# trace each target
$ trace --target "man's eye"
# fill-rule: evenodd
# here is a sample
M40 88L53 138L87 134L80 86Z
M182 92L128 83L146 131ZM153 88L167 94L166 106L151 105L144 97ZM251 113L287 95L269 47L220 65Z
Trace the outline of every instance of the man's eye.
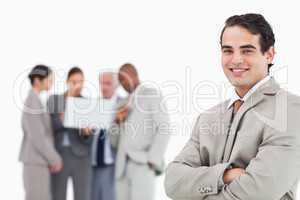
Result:
M247 53L245 54L251 53L254 51L250 49L246 49L242 51L244 52L242 53Z
M232 50L226 49L222 51L224 52L222 53L232 53Z

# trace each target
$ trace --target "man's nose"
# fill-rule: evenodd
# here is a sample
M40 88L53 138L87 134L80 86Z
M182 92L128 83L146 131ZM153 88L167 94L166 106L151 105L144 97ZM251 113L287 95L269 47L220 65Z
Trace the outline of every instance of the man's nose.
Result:
M242 55L238 52L235 52L233 55L232 59L232 63L236 65L238 65L242 63L243 61Z

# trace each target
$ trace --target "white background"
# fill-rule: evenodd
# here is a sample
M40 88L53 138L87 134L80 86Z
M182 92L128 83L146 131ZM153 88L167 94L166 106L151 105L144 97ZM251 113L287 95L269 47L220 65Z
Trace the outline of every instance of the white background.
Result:
M299 24L300 13L295 1L281 1L277 3L273 1L178 1L174 0L166 1L159 0L145 1L82 1L74 0L70 1L56 0L47 1L37 0L18 1L14 0L0 1L0 32L1 120L0 156L1 160L0 171L0 188L1 199L9 199L18 200L23 199L24 193L22 183L22 166L18 161L19 148L22 137L20 122L20 107L29 87L29 83L26 79L28 69L37 64L42 63L53 67L58 73L56 80L56 91L62 92L64 86L63 81L67 70L74 65L80 66L84 71L88 82L87 86L91 92L86 91L86 95L97 96L97 73L104 68L112 68L116 69L125 62L132 62L137 68L143 81L155 81L167 96L175 95L176 89L174 85L180 86L178 96L169 99L169 107L176 111L171 115L174 129L166 157L167 162L170 162L183 146L189 136L191 125L198 114L209 107L223 100L228 96L224 86L227 82L223 74L220 63L219 35L226 18L232 15L253 12L263 14L273 27L275 33L277 54L274 63L273 72L282 85L295 93L300 94L298 53L300 32ZM164 194L162 177L158 179L156 199L161 200L169 199ZM193 90L198 89L198 95L203 97L197 107L192 104Z

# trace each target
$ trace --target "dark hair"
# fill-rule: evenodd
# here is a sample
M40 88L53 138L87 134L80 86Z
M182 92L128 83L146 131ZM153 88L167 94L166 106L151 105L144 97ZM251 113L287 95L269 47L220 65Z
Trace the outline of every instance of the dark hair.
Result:
M129 63L126 63L122 65L119 70L121 71L125 69L130 69L135 75L139 75L138 74L137 70L133 64Z
M235 26L239 26L246 29L251 33L255 35L259 34L260 38L259 41L262 54L269 50L270 47L274 46L275 41L275 37L271 26L270 25L261 14L257 14L249 13L250 14L236 15L232 16L227 19L225 23L225 25L221 33L220 38L220 44L222 44L222 39L224 32L226 28ZM269 64L268 66L269 68L274 64Z
M31 85L35 84L34 83L34 80L37 79L42 80L48 77L52 72L52 70L48 67L44 65L36 65L31 71L28 76L28 77L30 80Z
M78 67L72 67L69 71L67 76L67 80L73 75L78 73L83 75L83 71Z

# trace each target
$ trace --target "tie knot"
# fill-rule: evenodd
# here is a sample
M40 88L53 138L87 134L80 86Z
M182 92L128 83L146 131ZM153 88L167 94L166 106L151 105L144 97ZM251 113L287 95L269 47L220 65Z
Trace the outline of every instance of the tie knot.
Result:
M236 114L243 103L243 100L239 99L240 100L236 100L233 105L234 111L233 109L234 114Z

